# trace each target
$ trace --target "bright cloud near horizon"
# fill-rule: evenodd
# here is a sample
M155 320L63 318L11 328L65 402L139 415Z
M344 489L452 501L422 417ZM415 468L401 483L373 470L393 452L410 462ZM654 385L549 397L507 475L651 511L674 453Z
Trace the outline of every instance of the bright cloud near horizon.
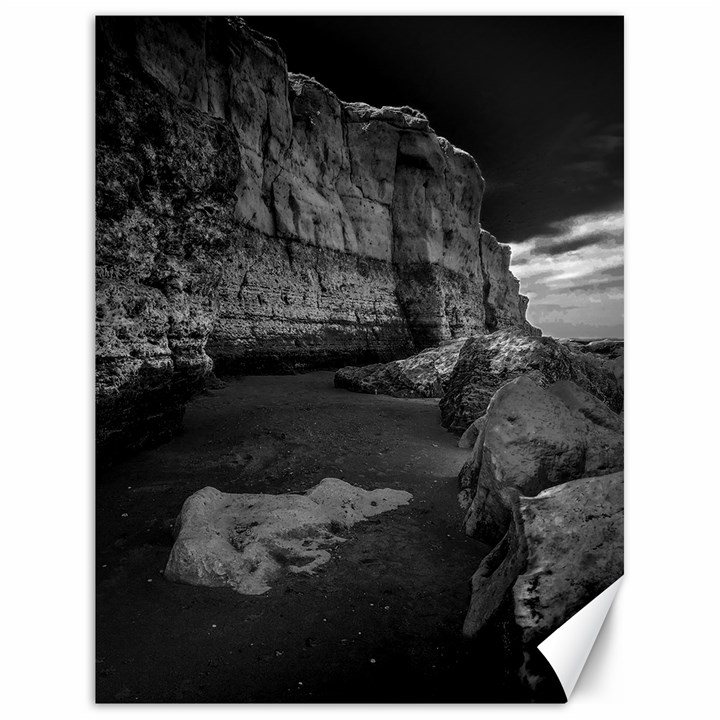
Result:
M545 334L557 337L623 337L624 277L624 218L622 210L614 210L573 216L551 224L547 231L512 246L511 270L520 280L522 293L530 298L527 316L529 321L542 329Z

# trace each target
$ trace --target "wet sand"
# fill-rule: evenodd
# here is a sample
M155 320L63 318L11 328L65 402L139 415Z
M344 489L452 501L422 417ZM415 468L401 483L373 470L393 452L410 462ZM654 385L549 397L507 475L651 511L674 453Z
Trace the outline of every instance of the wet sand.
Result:
M163 446L139 454L99 475L97 490L97 701L102 702L483 702L525 699L501 661L502 649L490 641L470 644L461 638L461 626L470 595L469 579L489 548L465 536L461 529L462 512L456 501L456 476L468 452L457 448L457 437L442 429L436 401L357 394L334 388L332 371L296 375L235 378L193 400L186 413L183 434ZM333 559L312 577L293 575L282 578L263 596L243 596L229 589L186 586L165 581L162 573L172 542L172 524L185 498L207 484L226 492L296 492L308 489L325 477L337 477L364 488L388 487L407 490L415 496L410 505L358 524L346 535L350 540L332 550Z

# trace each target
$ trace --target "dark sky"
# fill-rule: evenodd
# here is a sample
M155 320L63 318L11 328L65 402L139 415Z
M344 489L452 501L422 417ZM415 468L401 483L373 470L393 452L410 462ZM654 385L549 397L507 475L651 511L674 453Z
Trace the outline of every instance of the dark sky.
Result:
M482 226L513 247L513 270L532 299L529 317L551 335L622 336L623 73L623 17L306 17L246 17L248 25L278 40L287 57L289 71L310 74L346 101L363 101L373 105L409 105L426 113L435 132L476 157L487 183L481 218Z

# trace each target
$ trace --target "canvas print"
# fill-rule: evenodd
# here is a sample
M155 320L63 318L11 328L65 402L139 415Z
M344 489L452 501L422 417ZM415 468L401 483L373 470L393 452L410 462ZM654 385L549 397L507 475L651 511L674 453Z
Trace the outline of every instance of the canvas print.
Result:
M482 17L122 17L96 18L96 701L102 703L272 703L565 702L572 687L545 648L607 593L623 575L623 17Z

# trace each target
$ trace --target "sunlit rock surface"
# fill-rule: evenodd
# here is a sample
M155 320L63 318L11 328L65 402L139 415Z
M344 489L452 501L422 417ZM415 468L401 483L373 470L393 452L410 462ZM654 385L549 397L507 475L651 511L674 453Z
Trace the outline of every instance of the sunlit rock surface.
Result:
M461 470L459 478L461 504L467 508L465 527L467 533L492 545L498 542L507 530L511 514L511 499L516 491L525 496L533 496L550 487L580 478L607 474L621 470L624 465L624 443L619 418L597 400L577 387L564 382L544 390L528 377L523 376L508 383L497 391L491 402L481 431L470 456Z
M164 572L165 578L172 581L211 587L227 586L243 594L261 594L269 590L272 582L284 572L310 574L330 560L330 548L343 540L341 533L369 517L395 509L410 502L412 495L405 491L386 489L367 491L335 478L326 478L305 494L228 494L207 486L191 496L184 503L176 525L176 539Z
M487 335L470 338L463 347L447 384L447 389L440 403L443 426L463 433L473 421L485 413L495 392L506 383L522 375L527 376L540 386L547 386L559 380L570 380L595 396L615 411L622 410L623 392L613 371L583 354L574 352L550 337L537 337L515 329L506 329Z

